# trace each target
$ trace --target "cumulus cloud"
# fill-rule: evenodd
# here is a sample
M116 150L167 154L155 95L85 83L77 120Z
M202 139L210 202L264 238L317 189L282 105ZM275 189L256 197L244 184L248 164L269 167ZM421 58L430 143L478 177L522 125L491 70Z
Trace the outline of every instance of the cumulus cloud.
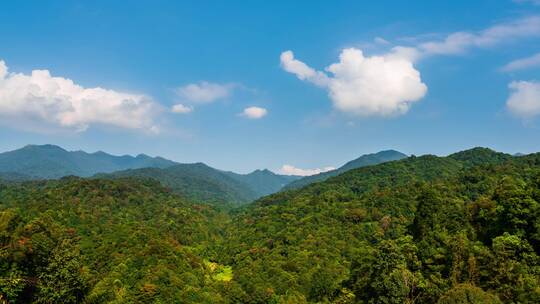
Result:
M182 104L175 104L177 105L173 105L173 108L172 106L171 111L174 113L181 114L185 114L190 113L193 111L193 107L184 105Z
M112 126L129 129L138 129L153 133L159 132L159 128L154 122L154 118L162 108L149 97L144 95L119 92L98 87L94 88L85 88L66 78L52 76L48 70L34 70L28 75L20 73L10 73L4 61L0 61L0 121L11 126L36 131L44 131L49 128L82 131L95 124Z
M540 66L540 53L536 54L526 58L523 58L512 61L501 68L502 71L509 72L519 70L536 67Z
M340 53L340 61L327 67L326 72L331 74L330 76L323 72L315 70L299 60L295 59L292 50L281 53L281 65L287 71L296 75L299 79L308 81L326 89L335 107L341 111L359 116L392 116L406 113L412 104L424 97L427 91L427 86L422 82L419 71L414 68L413 63L416 53L413 48L397 47L387 54L379 56L365 56L361 50L353 48L345 49Z
M196 103L210 103L222 99L229 97L232 93L236 85L231 83L226 84L212 83L204 81L200 81L202 82L189 84L178 88L175 91L178 96L182 101Z
M532 81L515 81L508 84L511 91L510 95L506 103L508 110L513 114L524 119L530 119L536 116L540 115L540 82Z
M244 109L240 115L247 118L252 119L259 119L267 115L267 111L265 108L257 107L256 107L252 106L254 107L249 107Z
M291 165L286 164L282 166L280 170L279 169L280 174L286 175L307 176L313 175L333 170L336 168L332 167L328 167L311 169L303 169L295 167Z
M456 32L449 35L444 39L440 41L430 41L419 44L416 48L424 55L446 55L461 54L474 47L485 48L494 46L510 40L527 37L540 35L540 17L536 16L532 16L505 23L498 24L478 32Z

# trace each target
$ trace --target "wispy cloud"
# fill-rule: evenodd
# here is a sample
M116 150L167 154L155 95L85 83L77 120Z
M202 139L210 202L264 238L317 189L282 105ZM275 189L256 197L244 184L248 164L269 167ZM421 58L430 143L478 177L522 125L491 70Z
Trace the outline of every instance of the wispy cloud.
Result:
M213 83L205 81L200 81L202 82L188 84L175 89L175 91L180 101L194 103L211 103L221 99L225 99L231 95L234 89L238 87L238 85L233 83L226 83L222 84L218 83Z
M502 71L508 72L520 70L537 67L540 66L540 53L537 53L533 55L532 56L515 60L510 62L501 68Z
M171 109L172 112L174 113L181 114L185 114L190 113L193 111L193 107L192 106L188 106L181 104L175 104Z
M509 22L498 24L480 31L475 32L467 31L456 32L448 35L442 40L434 40L421 43L416 47L422 55L450 55L461 54L472 48L486 48L491 47L522 38L534 36L540 36L540 17L536 16L531 16Z

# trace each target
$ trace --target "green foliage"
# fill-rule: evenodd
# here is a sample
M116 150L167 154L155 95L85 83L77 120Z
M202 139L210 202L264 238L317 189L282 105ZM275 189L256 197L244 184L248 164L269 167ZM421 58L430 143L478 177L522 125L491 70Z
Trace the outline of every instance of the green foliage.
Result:
M474 149L443 158L433 156L411 157L404 160L356 169L298 190L279 193L263 198L237 213L226 229L226 234L218 252L223 252L221 262L233 266L234 282L244 291L238 301L249 303L285 302L291 294L305 302L322 303L349 301L355 303L490 303L538 303L540 293L540 267L538 242L540 214L538 207L539 198L540 154L516 158L486 149Z
M226 212L206 204L193 204L186 199L189 195L178 196L152 179L85 179L75 178L19 184L0 184L0 302L23 303L365 303L540 303L540 153L517 158L484 149L473 149L446 157L422 156L355 169L322 182L261 198L252 204ZM201 191L214 191L210 185L194 190L192 197L203 203ZM196 187L167 175L169 186ZM226 194L217 191L204 198L212 200Z
M206 282L207 270L203 262L204 257L211 255L208 244L219 238L220 223L213 223L211 219L221 219L216 211L206 206L190 204L170 193L156 182L128 180L87 180L76 178L66 178L59 181L37 182L3 188L0 192L0 294L10 302L67 303L140 302L156 302L169 303L179 299L184 303L198 303L220 296L218 292L223 281Z
M479 288L469 284L460 284L451 289L441 296L437 303L440 304L496 304L503 303L496 296L486 292Z

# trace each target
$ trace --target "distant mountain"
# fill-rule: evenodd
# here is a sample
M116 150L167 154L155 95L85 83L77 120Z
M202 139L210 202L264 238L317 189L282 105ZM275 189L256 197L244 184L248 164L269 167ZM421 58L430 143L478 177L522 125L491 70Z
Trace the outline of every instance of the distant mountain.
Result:
M88 153L81 151L67 151L60 147L53 145L28 145L20 149L8 152L0 153L0 176L6 179L19 179L23 178L40 179L52 179L70 175L85 177L91 176L100 172L111 172L133 168L153 167L162 168L168 167L178 163L159 157L152 157L142 154L135 157L127 155L121 156L114 156L101 151L93 153Z
M277 192L286 184L298 177L278 175L268 170L257 170L249 174L239 174L232 172L226 172L210 167L203 163L196 163L192 164L179 164L165 168L152 168L132 169L116 172L109 174L100 174L95 177L122 178L126 177L147 178L157 180L163 185L169 188L175 192L193 201L214 204L232 204L234 205L248 203L262 196Z
M232 172L224 172L228 175L234 179L247 185L256 193L258 197L268 195L279 191L288 184L301 178L300 176L284 175L275 174L271 171L267 169L262 170L256 170L248 174L239 174Z
M267 170L257 170L248 174L240 174L218 170L201 163L189 164L182 164L159 157L152 157L140 154L135 157L127 155L121 156L116 156L101 152L89 153L81 151L69 151L54 145L29 145L17 150L0 153L0 180L9 181L20 181L36 179L55 179L70 175L82 177L100 176L109 177L127 177L150 178L157 180L174 191L194 200L210 203L233 203L237 204L246 203L265 195L271 194L281 190L283 186L300 177L279 175Z
M283 188L286 189L296 189L317 182L323 181L331 177L336 176L340 174L350 170L367 166L374 165L390 161L400 160L409 157L405 154L394 150L386 150L377 153L369 154L364 155L354 160L350 161L341 167L337 169L333 170L310 176L305 177L292 182Z

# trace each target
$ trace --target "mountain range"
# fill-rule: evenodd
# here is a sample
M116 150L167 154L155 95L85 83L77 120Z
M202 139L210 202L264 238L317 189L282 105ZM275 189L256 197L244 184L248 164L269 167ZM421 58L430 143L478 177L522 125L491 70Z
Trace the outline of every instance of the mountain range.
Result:
M312 176L305 177L281 175L266 169L262 170L256 170L248 174L242 174L213 168L203 163L182 164L160 157L152 157L142 154L135 156L126 155L117 156L101 152L89 153L82 151L69 151L54 145L28 145L20 149L0 154L0 179L15 181L20 181L36 179L56 179L67 176L113 178L133 177L138 178L147 178L156 180L173 191L193 201L215 204L244 204L266 195L285 190L300 188L309 184L322 181L352 169L405 158L408 156L395 150L382 151L377 153L364 155L347 163L338 169Z
M126 177L149 178L157 180L175 192L195 201L203 201L209 203L246 203L254 200L262 196L277 192L284 186L301 177L275 174L269 170L256 170L248 174L241 174L215 169L203 163L182 164L160 157L152 157L142 154L135 156L126 155L117 156L102 152L89 153L82 151L69 151L54 145L28 145L23 148L8 152L0 153L0 179L15 181L19 181L39 179L56 179L66 176L93 177L91 176L114 178Z
M20 178L25 177L33 179L54 179L70 175L85 177L91 176L97 173L103 173L134 168L154 167L161 168L165 168L176 164L177 163L160 157L152 157L142 154L133 157L128 155L118 156L111 155L101 151L93 153L89 153L82 151L68 151L60 147L46 144L48 145L28 145L20 149L8 152L0 153L0 172L7 172L21 175Z

